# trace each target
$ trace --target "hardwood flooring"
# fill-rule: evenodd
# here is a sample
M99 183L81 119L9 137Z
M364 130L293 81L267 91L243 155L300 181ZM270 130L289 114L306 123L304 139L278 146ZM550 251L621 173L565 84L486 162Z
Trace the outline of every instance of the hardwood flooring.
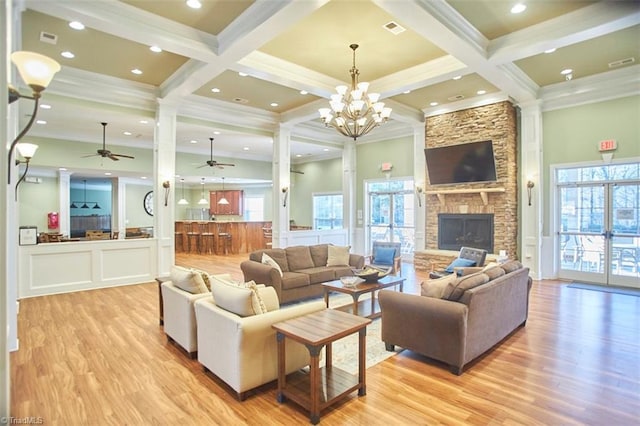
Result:
M367 370L367 396L353 396L322 412L321 425L462 424L478 425L513 424L536 425L637 425L640 413L640 297L569 288L559 281L534 282L527 325L467 368L462 376L452 375L445 366L406 350ZM21 301L19 319L20 350L11 354L11 415L18 419L30 416L40 417L46 425L153 425L158 424L205 425L271 425L308 424L308 413L290 402L283 404L276 403L275 384L265 385L242 402L174 345L168 342L158 321L157 285L152 283L25 299ZM241 279L239 264L247 255L221 257L177 254L177 264L196 267L215 273L229 273ZM411 264L404 264L405 292L416 292L424 274L414 272Z

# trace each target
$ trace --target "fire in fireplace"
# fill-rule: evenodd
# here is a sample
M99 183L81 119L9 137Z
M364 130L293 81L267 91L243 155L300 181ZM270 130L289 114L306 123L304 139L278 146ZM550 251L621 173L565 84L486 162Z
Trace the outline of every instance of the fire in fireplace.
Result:
M484 249L493 254L494 226L494 218L493 214L438 214L438 249L445 250L459 250L462 246Z

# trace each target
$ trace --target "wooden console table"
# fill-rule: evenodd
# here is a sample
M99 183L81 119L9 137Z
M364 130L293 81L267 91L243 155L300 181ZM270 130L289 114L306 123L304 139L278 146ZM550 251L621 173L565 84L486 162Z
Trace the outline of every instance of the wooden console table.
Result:
M288 398L310 411L310 420L313 425L319 423L321 410L357 389L359 397L366 394L365 364L366 356L366 327L372 320L335 310L327 309L278 323L271 326L277 331L278 373L277 401L282 403ZM332 365L331 343L355 332L359 332L358 376L350 374ZM285 347L285 337L304 344L310 352L310 369L309 374L299 371L286 376ZM324 369L319 367L319 355L324 346L326 361Z

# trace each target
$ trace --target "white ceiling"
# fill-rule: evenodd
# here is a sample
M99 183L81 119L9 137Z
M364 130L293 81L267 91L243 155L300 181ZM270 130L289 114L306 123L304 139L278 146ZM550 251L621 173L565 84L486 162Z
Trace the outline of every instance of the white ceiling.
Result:
M272 135L281 126L292 131L292 163L340 156L345 137L319 123L317 108L324 106L335 85L348 82L352 58L349 44L360 43L356 59L362 81L368 81L394 111L390 122L360 140L365 142L412 134L413 125L423 122L424 116L509 99L520 106L541 100L544 109L640 93L640 3L636 1L524 1L528 10L516 16L509 12L512 1L486 0L472 1L378 0L238 1L202 0L202 10L189 9L182 0L168 1L64 1L26 0L22 24L22 48L47 54L63 65L42 100L53 108L37 113L47 124L34 126L29 135L99 144L102 140L101 120L107 122L107 145L152 148L157 105L177 110L176 139L178 151L209 155L209 137L215 137L215 157L272 160ZM407 30L395 36L381 26L393 20ZM31 101L20 100L20 114L23 124L31 112ZM56 45L40 41L42 31L58 36ZM83 21L86 30L76 31L67 27L71 20ZM573 68L571 81L559 73L564 68ZM612 68L607 64L628 58L630 63ZM60 57L62 50L75 53L74 60ZM163 53L151 53L148 46L162 46ZM142 76L130 73L133 68L144 70ZM240 78L239 70L249 75ZM553 54L544 50L558 48Z

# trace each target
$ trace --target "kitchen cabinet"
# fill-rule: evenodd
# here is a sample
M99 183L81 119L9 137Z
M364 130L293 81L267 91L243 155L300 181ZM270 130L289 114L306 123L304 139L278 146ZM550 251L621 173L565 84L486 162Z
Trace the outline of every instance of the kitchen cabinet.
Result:
M222 191L210 191L210 214L215 215L243 215L243 190L226 190ZM230 204L218 204L218 201L224 197Z

